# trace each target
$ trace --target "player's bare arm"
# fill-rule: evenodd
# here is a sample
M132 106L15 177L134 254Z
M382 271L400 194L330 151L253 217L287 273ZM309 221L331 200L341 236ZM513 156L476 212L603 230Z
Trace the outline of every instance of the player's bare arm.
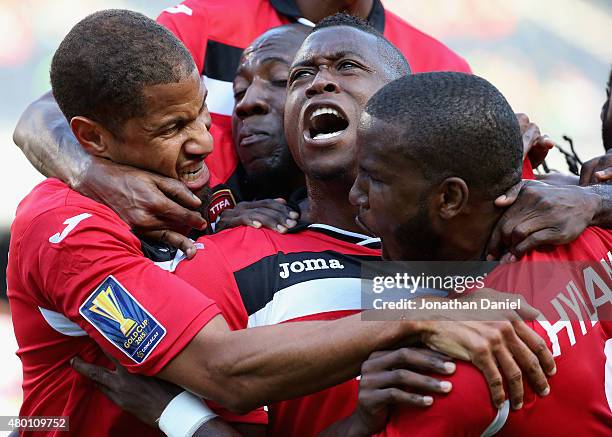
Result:
M131 374L114 359L115 369L113 370L87 363L77 357L72 360L73 368L82 375L92 380L102 392L122 409L129 412L152 427L156 427L164 409L173 398L183 391L179 386L154 378L149 378L139 375ZM202 425L193 436L201 435L236 436L242 435L231 426L225 423L223 419L216 417Z
M548 392L547 375L554 373L554 362L542 339L519 324L520 316L513 312L499 314L499 322L482 321L464 322L466 315L458 314L456 323L419 320L419 315L414 312L405 316L414 320L383 322L367 322L357 315L331 322L303 322L229 332L222 317L215 318L202 329L183 351L157 375L242 414L264 404L310 393L335 385L358 375L361 364L373 351L422 342L454 357L470 361L482 370L490 386L491 394L495 404L501 404L505 398L502 373L505 378L514 380L523 372L539 394ZM522 386L510 384L510 394L518 403L522 396ZM503 363L501 371L497 368L501 356Z
M121 408L131 413L149 425L156 426L156 421L161 415L164 409L176 394L182 391L178 386L153 378L148 378L131 374L116 361L114 371L85 362L78 357L73 360L72 365L79 373L95 382L100 390ZM408 391L431 393L448 393L451 387L449 383L433 377L423 375L417 372L451 374L456 366L448 357L427 349L401 348L394 351L373 353L370 357L381 355L390 358L385 361L395 368L394 377L390 382L395 381ZM221 419L216 419L203 425L195 435L209 435L203 433L212 431L212 428L225 431L234 432L230 427L226 430ZM405 404L425 407L431 404L427 401L432 397L413 394L406 397ZM235 423L234 427L244 434L244 427L256 427L244 435L253 435L257 428L263 428L258 431L265 432L265 427ZM361 367L362 379L366 376L369 364L367 360Z
M64 181L73 187L80 185L82 176L90 165L93 158L84 151L72 133L66 120L56 102L50 90L28 106L22 115L13 134L13 139L15 143L22 151L33 166L42 174L49 177L56 177Z

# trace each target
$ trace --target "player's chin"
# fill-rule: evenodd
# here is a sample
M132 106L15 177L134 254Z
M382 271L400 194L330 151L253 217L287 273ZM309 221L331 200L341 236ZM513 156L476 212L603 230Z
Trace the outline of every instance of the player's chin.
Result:
M305 172L310 178L321 181L331 181L350 177L346 165L345 166L341 160L335 160L337 161L321 159L316 160L308 160L308 165Z

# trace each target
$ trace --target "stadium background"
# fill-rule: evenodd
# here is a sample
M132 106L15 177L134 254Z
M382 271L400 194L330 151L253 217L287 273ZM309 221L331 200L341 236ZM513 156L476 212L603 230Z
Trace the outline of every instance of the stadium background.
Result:
M602 153L600 112L605 96L605 86L612 61L612 46L609 42L609 31L612 27L612 2L608 0L512 0L383 0L384 4L416 27L441 40L467 59L475 73L488 79L502 91L516 111L524 112L565 149L570 149L561 136L568 135L573 139L577 153L584 161ZM49 89L48 70L53 53L62 38L76 22L91 12L106 8L125 8L140 11L153 18L163 9L174 5L179 0L0 0L0 179L2 186L0 193L0 261L4 272L8 242L8 231L18 203L42 178L30 166L12 142L12 133L20 114L30 102ZM21 372L7 304L0 298L0 415L17 414L21 400ZM564 171L568 168L561 154L554 149L547 160L550 167ZM3 274L1 294L5 294L5 283Z

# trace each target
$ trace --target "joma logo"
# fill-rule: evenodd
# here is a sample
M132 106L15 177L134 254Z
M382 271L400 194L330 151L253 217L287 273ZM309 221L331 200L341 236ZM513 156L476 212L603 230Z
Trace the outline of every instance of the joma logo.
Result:
M334 259L327 261L321 258L315 259L308 259L301 261L296 261L289 263L279 263L280 269L279 274L281 278L286 279L290 276L291 273L301 273L305 271L309 271L325 269L344 269L344 266L338 260Z

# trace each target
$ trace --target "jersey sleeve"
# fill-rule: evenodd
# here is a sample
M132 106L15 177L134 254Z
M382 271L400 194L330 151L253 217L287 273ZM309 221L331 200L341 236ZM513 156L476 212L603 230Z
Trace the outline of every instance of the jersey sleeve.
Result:
M175 6L166 9L157 17L157 22L171 31L176 37L180 39L191 54L200 73L202 73L204 68L204 62L208 38L208 31L209 25L205 7L200 0L187 0Z
M248 322L248 315L231 267L226 258L224 249L217 244L218 237L202 237L198 241L198 251L195 257L191 260L181 262L176 269L176 274L181 278L198 289L204 294L215 301L231 330L246 329ZM221 417L228 422L267 425L268 421L268 411L262 407L243 415L237 415L211 401L207 401L208 405ZM240 246L232 244L230 249L238 251Z
M132 372L148 375L155 375L186 346L191 339L220 311L213 301L180 279L160 268L142 255L139 241L130 231L129 227L116 216L103 210L85 209L75 206L63 206L46 212L36 218L24 233L19 262L28 262L28 275L23 281L39 289L42 295L54 309L82 328L99 346Z
M200 246L196 255L192 260L181 262L176 269L176 275L216 302L231 330L246 329L248 322L248 315L231 267L227 261L223 250L209 236L198 239ZM238 246L233 249L238 250Z
M508 416L508 408L497 411L492 405L485 379L475 366L469 363L457 362L457 370L451 377L447 378L453 385L452 391L446 395L434 395L434 404L429 408L407 407L399 408L394 411L384 432L379 435L389 437L412 436L433 436L456 435L460 429L462 436L471 436L492 435L484 431L489 429L502 427Z

